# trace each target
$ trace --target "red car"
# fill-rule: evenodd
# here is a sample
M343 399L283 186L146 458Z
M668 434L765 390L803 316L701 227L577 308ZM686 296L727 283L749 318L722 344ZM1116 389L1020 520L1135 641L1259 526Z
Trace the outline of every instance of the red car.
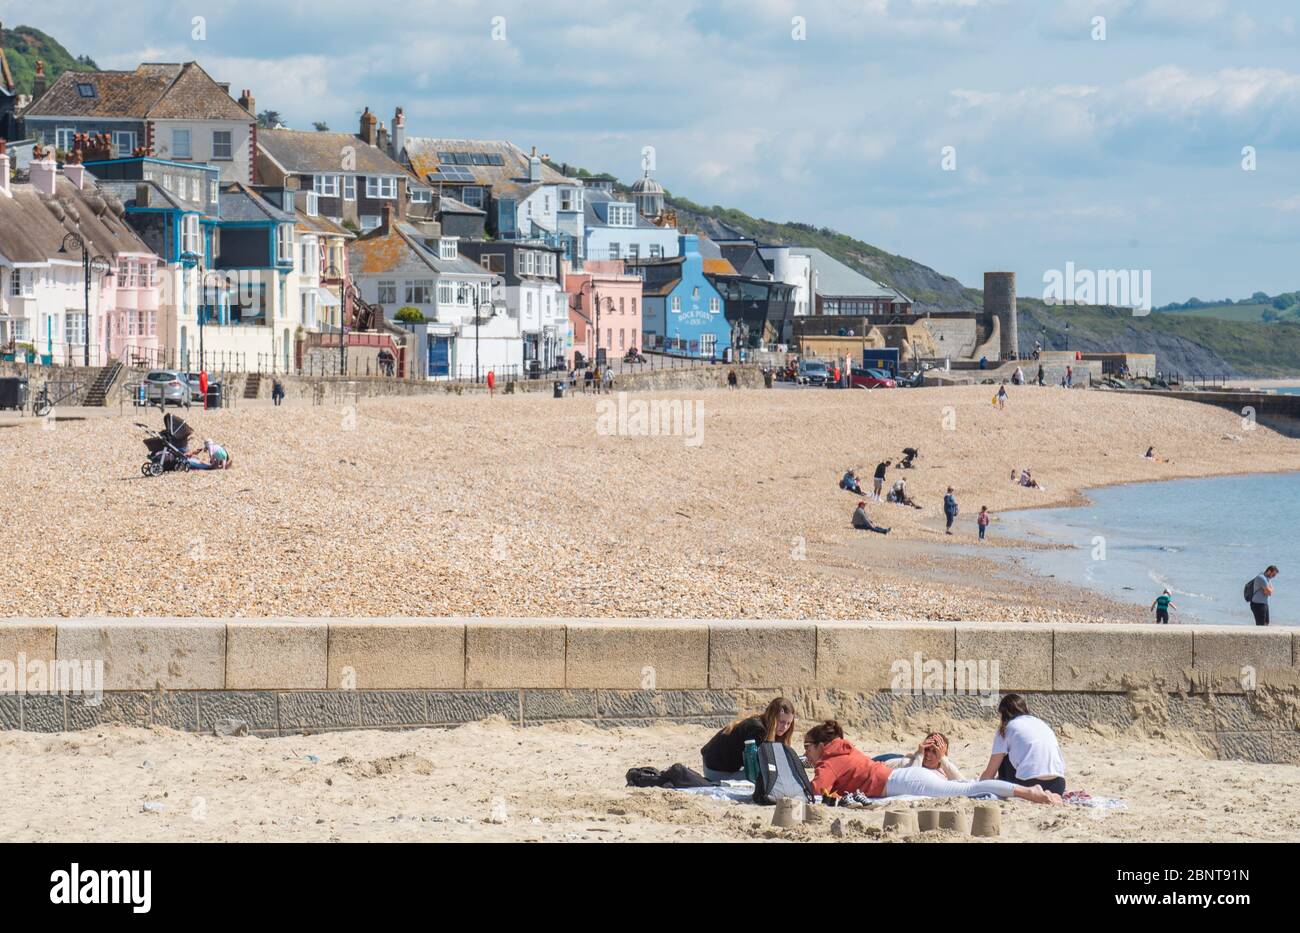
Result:
M868 389L881 388L897 388L896 380L885 371L873 369L861 369L855 368L851 371L850 382L851 387Z

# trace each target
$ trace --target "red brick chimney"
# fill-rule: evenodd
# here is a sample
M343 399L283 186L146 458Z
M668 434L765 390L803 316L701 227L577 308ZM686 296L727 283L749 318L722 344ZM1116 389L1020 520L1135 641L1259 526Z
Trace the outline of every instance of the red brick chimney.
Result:
M35 75L33 81L33 91L32 98L34 104L46 92L46 84L45 65L43 60L37 60L35 64Z
M375 146L377 139L377 132L376 128L377 120L374 114L366 107L360 119L360 127L359 138L371 146Z
M245 109L256 118L256 104L255 99L250 89L243 89L237 102Z

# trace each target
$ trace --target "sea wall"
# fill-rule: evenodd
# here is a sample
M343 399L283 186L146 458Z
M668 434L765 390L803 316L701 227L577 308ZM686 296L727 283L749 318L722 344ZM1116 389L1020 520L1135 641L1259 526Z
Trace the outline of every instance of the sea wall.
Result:
M269 736L342 729L448 726L498 714L521 724L573 719L609 726L664 720L717 724L781 692L796 699L805 718L831 716L856 725L948 719L995 722L996 695L1015 691L1027 695L1034 712L1053 723L1191 736L1220 757L1300 763L1300 643L1292 630L1229 626L1023 625L988 623L705 622L656 620L388 619L197 620L145 619L0 621L0 728L48 732L118 723L208 732L222 719L242 719L253 734ZM102 698L19 691L14 671L54 661L83 665L102 660Z
M1300 395L1227 390L1219 391L1159 391L1160 395L1209 404L1229 410L1242 417L1237 430L1249 430L1252 421L1290 437L1300 437ZM1130 390L1148 393L1156 390Z

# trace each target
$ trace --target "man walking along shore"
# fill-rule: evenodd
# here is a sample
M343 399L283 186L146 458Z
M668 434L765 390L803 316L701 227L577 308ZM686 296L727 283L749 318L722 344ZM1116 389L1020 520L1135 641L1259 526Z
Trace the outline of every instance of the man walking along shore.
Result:
M1273 592L1271 581L1279 572L1275 565L1270 565L1262 573L1255 577L1250 585L1251 591L1249 602L1256 626L1269 626L1269 610L1268 601Z

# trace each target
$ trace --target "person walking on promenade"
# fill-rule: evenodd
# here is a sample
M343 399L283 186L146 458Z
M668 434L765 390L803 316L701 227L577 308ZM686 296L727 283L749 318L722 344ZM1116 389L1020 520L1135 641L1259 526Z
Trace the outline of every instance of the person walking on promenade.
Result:
M604 389L606 394L611 394L614 378L613 369L607 365L603 374Z
M1270 625L1268 600L1274 591L1270 581L1280 572L1275 565L1270 565L1262 573L1255 577L1250 585L1251 593L1249 601L1256 626L1266 626Z
M281 381L277 378L273 378L273 383L272 394L273 404L278 407L282 402L285 397L285 390Z
M987 526L989 525L991 518L987 506L982 506L977 519L979 538L981 541L985 540Z
M1172 597L1169 589L1165 588L1162 593L1156 598L1151 607L1156 613L1156 624L1169 624L1169 608L1178 608L1172 602Z
M873 480L873 498L877 501L881 501L882 492L887 469L892 464L889 459L878 464L875 470Z
M944 498L944 511L946 519L946 534L952 535L951 527L959 512L958 504L955 498L953 487L949 486Z

